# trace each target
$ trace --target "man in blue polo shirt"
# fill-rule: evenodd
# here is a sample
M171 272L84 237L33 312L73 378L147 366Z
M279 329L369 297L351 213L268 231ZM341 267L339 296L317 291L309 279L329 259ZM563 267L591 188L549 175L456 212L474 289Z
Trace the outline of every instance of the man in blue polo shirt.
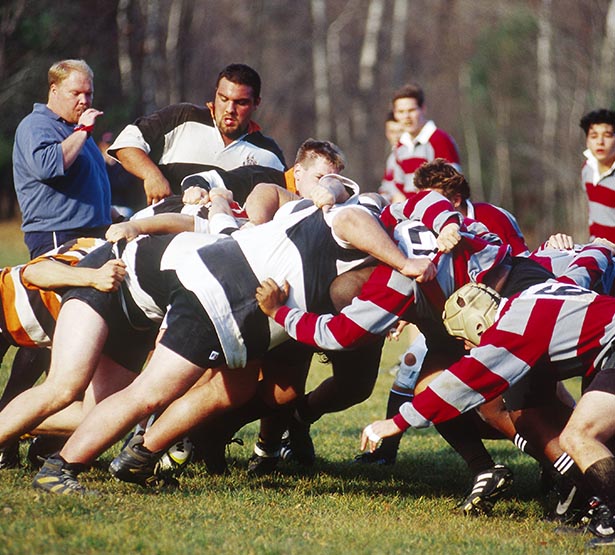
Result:
M92 69L82 60L63 60L52 65L48 72L49 92L47 104L35 103L32 112L21 121L16 132L13 153L13 165L15 188L22 215L22 231L32 258L50 250L71 239L83 236L103 237L107 226L111 223L110 187L103 157L91 135L97 117L103 113L91 107L94 89Z

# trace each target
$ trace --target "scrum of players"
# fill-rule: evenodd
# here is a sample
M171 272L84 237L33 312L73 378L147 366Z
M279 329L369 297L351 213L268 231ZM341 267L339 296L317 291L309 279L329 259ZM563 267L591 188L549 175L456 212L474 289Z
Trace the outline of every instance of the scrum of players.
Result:
M243 425L260 419L260 430L247 471L256 475L270 473L288 457L308 466L316 460L309 427L325 414L342 410L369 398L375 384L384 341L411 323L417 331L414 362L400 366L383 419L365 426L355 464L394 464L403 431L432 425L464 460L474 480L460 507L468 515L486 514L513 483L512 471L492 459L482 439L506 439L537 460L558 501L550 516L571 525L586 525L602 545L615 543L615 244L603 236L581 245L559 232L530 252L513 215L495 205L470 201L469 186L454 156L438 156L437 141L412 142L431 122L421 121L417 132L408 116L406 134L394 147L400 174L394 196L389 182L381 194L361 192L359 183L341 175L345 165L343 152L330 141L309 139L302 144L289 171L260 164L220 167L207 163L200 171L169 177L170 190L157 202L107 230L106 239L76 239L21 266L3 269L1 283L0 355L13 346L51 350L48 376L39 384L17 357L0 403L0 466L18 465L18 441L25 433L35 437L28 458L40 466L32 486L54 494L86 494L78 478L107 448L128 437L108 469L114 477L149 488L176 482L179 470L190 458L201 459L211 474L227 472L225 446ZM111 148L117 158L158 139L151 136L155 114L127 127ZM332 376L306 394L305 384L313 353L325 352L332 367ZM562 383L574 376L582 377L582 396L576 402ZM422 106L421 98L403 97L400 105ZM175 144L168 152L175 156L183 148ZM419 150L435 146L431 156Z

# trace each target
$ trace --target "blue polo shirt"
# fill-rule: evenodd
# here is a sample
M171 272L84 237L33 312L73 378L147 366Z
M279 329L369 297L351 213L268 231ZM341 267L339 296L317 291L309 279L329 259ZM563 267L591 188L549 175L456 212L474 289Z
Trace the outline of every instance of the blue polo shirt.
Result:
M89 137L72 165L64 171L61 142L71 134L75 126L66 122L43 104L35 103L32 112L21 121L16 131L13 153L13 171L15 188L22 215L22 228L24 232L39 231L58 231L106 226L111 223L110 211L111 201L110 186L103 157L94 140Z

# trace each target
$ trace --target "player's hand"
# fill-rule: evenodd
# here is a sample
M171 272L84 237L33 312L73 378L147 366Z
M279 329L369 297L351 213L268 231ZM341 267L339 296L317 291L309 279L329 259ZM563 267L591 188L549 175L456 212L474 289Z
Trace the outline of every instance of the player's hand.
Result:
M375 421L363 429L361 437L361 452L368 448L371 453L377 448L382 439L396 435L401 434L402 430L397 426L392 418L391 419Z
M79 118L78 125L82 125L88 127L95 125L96 119L100 116L105 112L103 112L94 108L89 108L83 112Z
M107 230L105 236L106 240L115 243L123 239L130 241L137 237L140 233L138 226L133 221L129 221L125 222L121 222L116 224L112 224Z
M404 275L416 279L417 282L422 283L432 280L436 275L437 271L436 267L428 257L422 257L411 258L407 258L403 268L398 271Z
M612 242L605 238L602 238L598 237L600 238L596 238L591 242L594 244L601 245L606 247L610 249L612 257L613 256L615 256L615 243Z
M191 186L185 190L183 195L182 200L184 204L188 204L205 205L209 203L210 199L208 190L201 187L195 186Z
M446 253L450 252L459 242L461 240L461 236L459 233L459 225L456 223L450 223L443 228L439 234L436 240L439 251Z
M223 199L229 203L233 202L233 192L225 188L219 187L215 187L217 188L212 188L209 192L209 198L212 202L216 199L220 198Z
M404 320L399 320L394 328L390 329L387 335L388 339L391 340L399 341L400 336L403 331L410 323Z
M148 205L153 204L163 199L172 195L172 191L169 183L161 174L146 178L143 183Z
M316 207L323 210L323 212L328 212L332 206L336 203L336 197L334 193L328 188L319 184L318 184L311 190L310 197Z
M280 288L272 278L268 278L256 289L256 299L260 309L269 317L274 318L278 309L285 304L288 297L290 288L289 284L286 280L281 288Z
M574 242L572 236L565 234L561 233L557 233L550 236L547 242L547 247L560 250L572 250L574 247Z
M126 275L126 265L122 260L116 259L107 261L102 267L94 270L94 277L92 283L92 287L103 292L113 292L117 290L124 279Z

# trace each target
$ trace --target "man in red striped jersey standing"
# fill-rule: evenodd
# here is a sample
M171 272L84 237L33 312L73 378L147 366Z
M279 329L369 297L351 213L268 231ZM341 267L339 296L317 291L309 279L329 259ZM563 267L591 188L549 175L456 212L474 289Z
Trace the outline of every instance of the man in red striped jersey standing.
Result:
M586 135L586 142L587 150L583 153L587 159L582 169L582 185L586 192L589 205L589 231L591 238L602 237L615 242L615 111L600 109L587 113L581 120L580 125Z
M432 161L437 158L444 158L460 171L460 158L457 146L453 138L442 130L436 127L435 123L427 118L424 93L421 87L415 84L403 86L393 96L393 112L395 119L403 125L405 129L395 150L395 163L393 173L394 189L390 193L394 202L403 201L406 196L416 190L413 183L414 173L423 163Z

